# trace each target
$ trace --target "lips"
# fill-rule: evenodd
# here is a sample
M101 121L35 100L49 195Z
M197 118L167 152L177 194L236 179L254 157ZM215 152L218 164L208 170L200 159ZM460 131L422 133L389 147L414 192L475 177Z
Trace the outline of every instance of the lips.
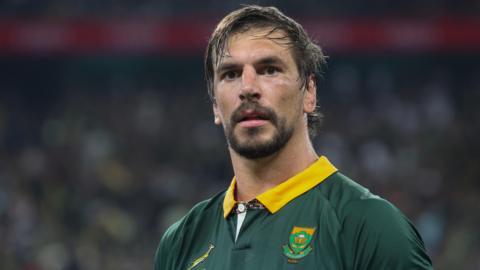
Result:
M251 110L241 111L241 117L238 122L248 121L255 120L268 120L269 118L267 114L257 111Z
M271 109L262 106L257 103L247 102L239 106L232 114L231 118L233 125L239 124L240 127L247 128L252 128L261 126L266 124L269 122L276 126L276 114Z
M268 123L268 115L265 114L258 111L254 111L248 110L244 111L240 114L241 116L238 122L238 126L245 128L254 128L262 126Z

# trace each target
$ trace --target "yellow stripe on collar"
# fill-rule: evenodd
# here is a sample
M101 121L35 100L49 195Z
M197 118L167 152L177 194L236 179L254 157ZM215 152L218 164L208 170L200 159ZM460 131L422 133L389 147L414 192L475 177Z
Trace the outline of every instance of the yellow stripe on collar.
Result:
M273 188L257 196L256 199L259 201L273 214L279 210L288 203L299 196L316 186L337 170L328 160L325 156L321 156L317 161L299 173ZM228 216L233 209L236 203L234 193L235 195L236 179L234 177L227 191L223 202L224 218Z
M227 189L225 197L223 202L224 218L228 218L227 217L233 209L235 206L236 202L235 197L235 193L236 181L235 177L234 177L228 189Z

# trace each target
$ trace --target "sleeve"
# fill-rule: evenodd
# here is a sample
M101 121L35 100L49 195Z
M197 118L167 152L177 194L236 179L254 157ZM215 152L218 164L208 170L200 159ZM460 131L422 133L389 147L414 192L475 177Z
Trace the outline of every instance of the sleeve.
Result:
M433 269L430 259L426 253L422 239L410 221L396 208L388 202L382 199L376 198L371 198L349 206L348 214L344 221L344 245L347 249L346 256L352 269L359 270L374 269L378 270L385 269L391 270L416 269Z
M161 239L155 254L154 265L154 270L175 270L175 260L178 256L175 254L178 253L178 241L175 241L175 236L178 229L179 222L178 222L169 227Z

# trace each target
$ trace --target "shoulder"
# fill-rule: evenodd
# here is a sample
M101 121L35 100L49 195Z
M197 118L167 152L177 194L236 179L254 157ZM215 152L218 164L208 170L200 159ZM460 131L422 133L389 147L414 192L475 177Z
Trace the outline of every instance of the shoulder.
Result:
M332 180L330 196L329 200L336 210L341 224L344 229L351 227L361 226L364 229L379 233L387 230L390 232L395 229L402 231L406 230L410 233L413 226L409 220L405 217L401 211L388 201L372 193L367 189L344 175L337 173Z
M216 214L216 211L221 210L223 199L225 195L224 190L213 197L198 203L186 214L179 220L169 227L166 231L161 241L167 241L172 238L179 239L175 236L181 237L189 227L193 226L199 222L197 221L204 219L210 215Z
M204 201L198 203L185 215L179 220L170 226L165 232L159 243L155 256L155 270L173 269L172 267L177 264L173 261L177 258L181 248L181 244L187 239L195 227L199 226L200 221L209 219L209 217L214 215L221 209L223 200L225 194L224 190L213 197Z
M170 229L166 232L172 231L176 231L183 228L183 227L188 226L194 224L200 220L206 218L207 216L216 214L217 211L222 209L223 200L225 196L225 191L223 191L206 200L200 202L193 206L189 212L178 221L170 227Z
M417 239L421 242L421 238L408 218L397 208L385 199L378 197L368 197L352 201L345 206L342 219L343 229L346 233L350 233L356 235L364 235L369 242L377 242L392 251Z
M339 222L343 223L347 220L351 221L356 220L360 221L368 217L375 219L383 219L386 221L393 217L399 217L404 218L402 213L388 201L370 192L369 190L341 173L337 172L328 178L318 188L322 195L328 202L331 206L332 210L336 212Z
M377 203L381 205L388 202L373 194L366 188L339 172L336 172L329 177L317 187L317 192L320 192L322 197L324 197L332 209L336 214L339 222L342 222L345 217L350 215L353 208L363 208L364 204L369 204L372 202Z
M325 188L323 192L336 212L340 226L341 238L345 248L347 256L355 269L431 269L431 263L426 253L422 239L411 222L405 217L403 213L387 200L373 194L367 189L342 174L336 173Z

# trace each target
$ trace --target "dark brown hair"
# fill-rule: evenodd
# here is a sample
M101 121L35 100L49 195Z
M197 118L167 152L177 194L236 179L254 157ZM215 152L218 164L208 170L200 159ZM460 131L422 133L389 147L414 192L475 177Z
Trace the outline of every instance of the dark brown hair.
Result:
M320 76L320 69L326 61L326 57L323 53L320 47L315 44L309 37L301 25L281 12L276 7L262 7L254 5L249 5L232 12L225 17L219 22L210 39L206 51L204 65L208 91L210 98L214 101L214 76L215 68L220 62L225 53L227 43L230 37L236 34L246 32L251 29L262 28L271 28L271 30L265 37L289 47L297 66L300 78L304 87L308 82L308 78L312 76L317 80ZM317 108L314 112L308 114L308 124L310 137L315 136L322 117ZM285 36L273 38L268 36L272 33L278 31L285 34Z

